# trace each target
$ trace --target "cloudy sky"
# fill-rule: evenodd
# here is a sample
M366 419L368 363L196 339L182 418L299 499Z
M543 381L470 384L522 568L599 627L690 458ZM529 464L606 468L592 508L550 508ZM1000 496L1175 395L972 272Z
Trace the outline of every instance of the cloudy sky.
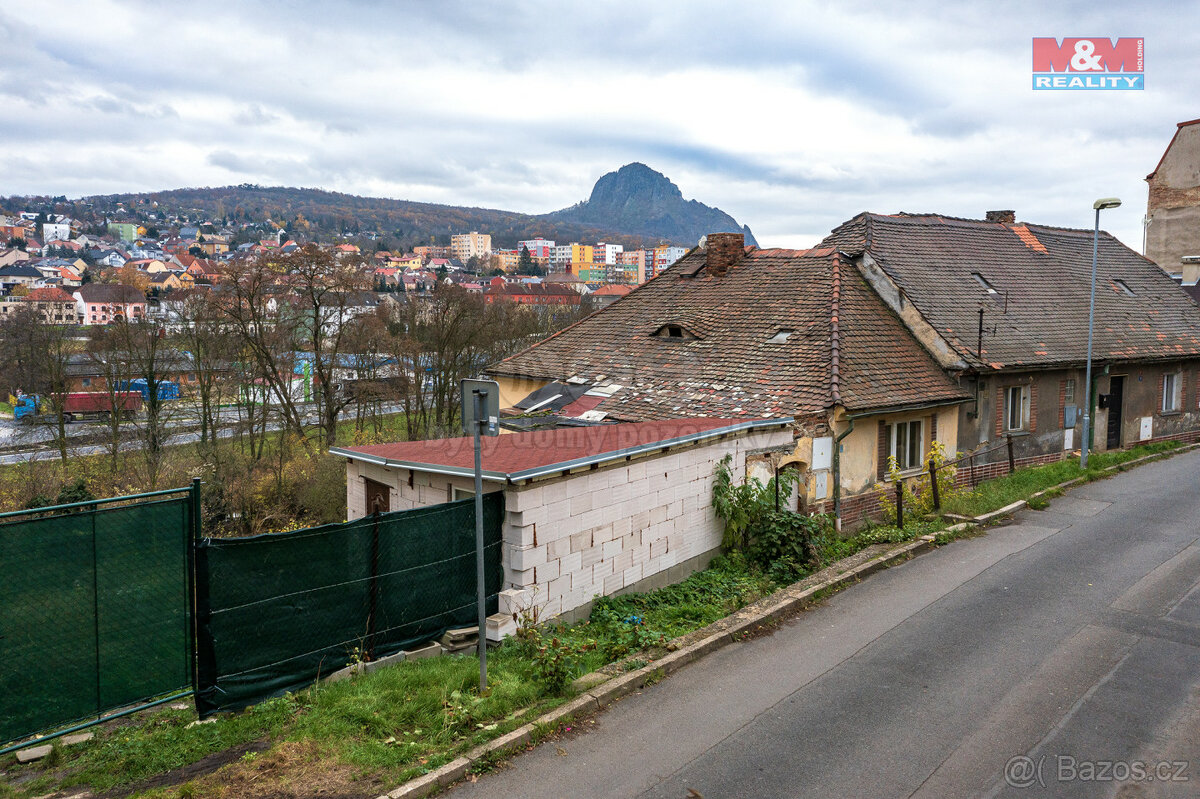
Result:
M322 0L202 2L119 0L0 1L0 194L85 194L241 183L318 187L352 193L541 213L585 199L599 175L638 160L670 176L687 197L720 207L751 227L763 246L807 246L858 211L927 211L978 218L988 209L1013 208L1022 220L1090 228L1094 198L1116 195L1126 204L1105 214L1102 224L1140 251L1146 196L1145 182L1180 121L1200 117L1200 4L1191 2L861 3L508 0L501 2ZM1031 90L1031 41L1032 37L1145 37L1146 91L1042 92Z

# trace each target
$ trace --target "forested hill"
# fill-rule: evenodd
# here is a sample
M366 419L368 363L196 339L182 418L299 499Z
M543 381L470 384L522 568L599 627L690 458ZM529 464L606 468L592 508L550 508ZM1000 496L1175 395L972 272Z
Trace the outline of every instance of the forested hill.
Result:
M633 247L669 243L693 247L700 235L721 230L742 230L730 216L698 202L683 200L678 188L664 176L640 164L632 164L599 179L589 201L550 214L532 215L510 211L367 197L315 189L250 185L178 189L154 192L101 195L63 202L59 197L46 204L57 212L92 221L121 217L118 205L138 218L154 210L174 216L181 213L191 222L209 221L231 225L271 221L309 239L326 239L341 235L377 233L394 248L410 248L418 244L447 243L450 234L474 231L492 234L494 247L513 247L518 240L540 236L563 243L574 241L605 241ZM754 241L746 227L748 243Z

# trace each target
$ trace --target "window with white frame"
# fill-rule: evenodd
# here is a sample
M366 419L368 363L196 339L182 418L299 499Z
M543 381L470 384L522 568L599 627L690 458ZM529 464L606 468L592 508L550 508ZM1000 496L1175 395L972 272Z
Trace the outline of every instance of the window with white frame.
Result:
M896 461L897 467L900 471L921 467L923 455L923 421L919 420L890 424L890 454Z
M1161 408L1162 412L1174 412L1179 410L1181 404L1180 400L1181 376L1179 373L1168 373L1163 376L1163 388Z
M1004 416L1004 431L1017 431L1025 429L1028 416L1028 392L1026 386L1011 386L1005 389Z

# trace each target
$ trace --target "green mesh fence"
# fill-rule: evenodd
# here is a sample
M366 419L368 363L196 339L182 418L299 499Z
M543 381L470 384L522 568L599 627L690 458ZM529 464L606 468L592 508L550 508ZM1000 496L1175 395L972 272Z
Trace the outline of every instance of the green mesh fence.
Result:
M192 496L184 491L173 497L161 497L135 504L105 507L100 503L84 503L66 510L0 519L0 743L12 740L187 687L192 680L188 571L188 551L192 534Z
M380 658L441 635L449 627L474 625L477 621L474 498L292 532L237 539L204 539L197 548L197 708L201 715L238 709L268 697L301 688L359 658ZM500 552L503 494L496 492L484 496L485 574L488 613L495 613L502 575Z

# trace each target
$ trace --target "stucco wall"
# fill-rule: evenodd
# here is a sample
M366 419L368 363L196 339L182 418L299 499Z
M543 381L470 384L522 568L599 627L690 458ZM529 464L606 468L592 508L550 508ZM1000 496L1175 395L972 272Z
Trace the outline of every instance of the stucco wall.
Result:
M958 437L958 406L947 406L941 408L865 417L856 419L854 431L842 441L841 459L842 495L846 497L871 490L879 478L880 466L879 422L893 424L915 420L925 421L926 439L930 428L929 418L935 415L937 419L936 440L942 442L948 452L954 452L959 448ZM926 459L929 455L929 446L925 445L922 450ZM883 460L886 471L886 455Z
M1185 255L1200 255L1200 125L1190 125L1179 129L1178 134L1166 153L1162 163L1149 183L1146 237L1146 255L1169 272L1184 272L1184 282L1193 282L1200 273L1200 265L1185 266L1180 259Z
M1009 386L1024 385L1030 391L1032 423L1027 430L1013 435L1015 458L1022 459L1076 450L1081 447L1085 370L1081 368L1016 374L988 375L981 384L978 416L974 416L975 403L963 404L960 416L959 447L964 451L989 448L1004 441L1005 431L997 432L998 417L1003 411L1003 393ZM1107 450L1108 409L1098 407L1097 395L1110 393L1112 376L1125 375L1122 406L1121 446L1130 446L1141 441L1141 419L1151 417L1153 438L1200 429L1200 413L1197 406L1197 375L1200 365L1195 361L1131 366L1111 365L1107 375L1102 364L1093 368L1093 451ZM1182 371L1182 405L1179 413L1161 413L1162 375ZM1071 436L1065 435L1064 418L1064 384L1069 379L1075 382L1074 404L1079 408ZM1007 450L1002 449L981 456L979 463L1007 460ZM967 387L974 390L974 384L966 380Z

